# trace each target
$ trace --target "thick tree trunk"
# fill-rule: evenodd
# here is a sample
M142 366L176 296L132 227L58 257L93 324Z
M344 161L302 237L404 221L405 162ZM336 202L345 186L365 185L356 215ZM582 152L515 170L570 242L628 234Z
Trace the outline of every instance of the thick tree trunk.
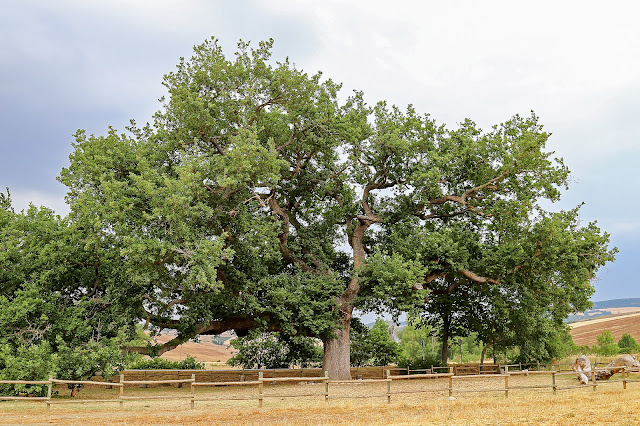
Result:
M350 368L350 322L352 317L353 307L353 302L358 292L360 287L357 274L351 280L346 290L343 294L337 301L341 317L342 324L342 328L334 331L336 338L324 341L323 370L328 372L330 378L336 380L347 380L351 379ZM354 270L357 272L363 267L365 258L365 252L363 242L364 235L371 222L369 219L360 219L349 239L353 252ZM366 193L369 191L365 191L364 202L366 211L370 210L366 201Z
M442 366L448 366L448 347L449 333L450 323L449 316L445 315L443 319L442 336L442 341L441 362Z
M484 346L481 354L480 365L483 365L484 363L485 355L487 350L491 345L493 343L488 343L485 345Z
M442 345L441 358L441 362L442 366L447 366L448 364L448 335L444 336L443 335Z
M323 370L328 372L330 380L347 380L351 379L350 362L350 319L344 322L344 329L335 330L336 338L324 342Z
M350 322L352 317L353 303L360 289L358 273L365 264L366 254L364 243L365 233L372 223L381 223L382 221L378 216L374 214L368 203L368 197L371 190L386 188L386 184L371 183L364 188L362 199L363 214L356 217L358 221L352 232L350 232L350 225L352 218L347 219L347 229L348 241L352 248L353 258L353 265L355 273L345 291L337 301L340 312L343 328L334 331L336 338L325 341L324 346L323 369L328 372L330 378L336 380L346 380L351 379L350 368Z

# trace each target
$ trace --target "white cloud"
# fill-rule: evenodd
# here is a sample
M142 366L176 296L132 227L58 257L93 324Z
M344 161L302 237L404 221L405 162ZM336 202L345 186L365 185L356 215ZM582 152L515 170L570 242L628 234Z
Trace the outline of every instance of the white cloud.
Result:
M603 229L619 234L638 235L638 226L632 214L640 209L633 186L640 178L637 164L640 134L636 123L640 110L640 56L636 54L640 34L638 2L614 0L608 2L540 0L536 4L502 0L440 2L332 0L313 2L286 0L229 2L200 0L97 0L93 1L63 0L52 2L25 0L6 4L0 19L0 108L6 110L0 162L0 180L11 187L17 209L27 208L29 201L53 207L60 215L69 212L62 195L44 191L45 173L50 180L63 165L53 153L69 150L70 135L78 126L101 135L110 123L121 129L129 117L143 123L160 105L155 101L163 92L162 75L173 70L180 56L190 57L192 47L213 35L219 38L229 56L239 38L255 41L275 38L274 60L289 56L292 62L310 74L322 69L324 76L344 84L344 94L360 88L370 103L383 99L402 107L410 103L450 126L469 116L485 129L518 113L527 115L533 108L552 137L547 148L563 156L578 182L566 196L569 208L585 200L584 218L600 219Z
M17 189L10 189L13 209L17 212L28 209L30 204L32 204L37 207L46 207L51 209L61 216L66 216L70 211L69 207L64 200L64 195L44 192L32 189L21 190Z
M619 235L627 237L631 234L637 234L640 230L640 221L621 221L619 222L613 222L605 223L604 228L613 235Z

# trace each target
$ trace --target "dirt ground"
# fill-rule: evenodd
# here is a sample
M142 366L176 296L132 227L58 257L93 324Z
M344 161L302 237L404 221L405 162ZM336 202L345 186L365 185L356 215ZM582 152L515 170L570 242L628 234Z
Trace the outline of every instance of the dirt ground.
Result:
M422 379L392 382L392 401L386 403L386 382L355 384L330 384L330 401L324 402L324 384L265 385L264 407L259 409L257 399L220 401L197 401L194 410L189 409L189 399L171 400L126 401L121 412L117 402L103 403L54 405L48 413L44 403L32 402L0 402L0 424L297 424L498 424L502 425L531 424L640 424L640 383L629 383L625 391L620 381L601 382L595 392L590 386L568 390L560 390L554 395L551 389L511 389L507 399L503 391L494 391L504 387L504 377L497 376L468 379L454 379L454 398L448 397L448 379ZM197 388L196 396L256 398L256 387ZM143 396L190 395L189 388L146 388L133 387L125 389L125 396ZM550 385L550 376L510 376L508 386ZM118 391L86 388L81 391L80 398L116 398ZM578 383L574 376L558 376L557 386L573 386ZM64 388L59 388L61 400L69 399ZM291 398L301 394L312 394L315 396Z

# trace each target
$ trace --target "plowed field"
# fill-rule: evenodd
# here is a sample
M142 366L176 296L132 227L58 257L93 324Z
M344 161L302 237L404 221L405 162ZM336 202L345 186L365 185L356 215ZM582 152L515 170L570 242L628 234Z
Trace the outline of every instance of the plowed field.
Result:
M609 330L617 341L623 334L628 333L636 340L640 342L640 313L633 313L624 315L604 317L574 323L570 324L571 328L570 334L572 335L574 343L578 345L587 345L591 346L596 344L596 337L604 331Z
M177 361L184 359L189 355L201 362L226 362L233 354L232 350L227 345L219 345L204 341L199 343L191 342L187 342L172 350L164 353L161 357L168 360ZM166 335L160 335L154 339L159 343L164 343L170 340L174 336Z

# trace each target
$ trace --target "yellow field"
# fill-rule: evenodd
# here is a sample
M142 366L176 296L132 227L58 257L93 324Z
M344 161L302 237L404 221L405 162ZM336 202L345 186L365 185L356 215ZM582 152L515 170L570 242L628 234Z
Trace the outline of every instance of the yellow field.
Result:
M482 391L471 393L454 393L455 399L448 399L448 379L437 380L393 381L392 392L426 389L442 390L435 393L402 393L393 395L391 405L386 402L386 383L355 385L332 385L331 392L332 398L327 405L322 396L301 398L266 397L263 408L258 408L255 400L235 401L196 402L196 410L189 410L189 400L147 401L126 401L122 412L116 403L94 403L83 405L54 405L48 414L45 404L32 402L0 402L0 424L350 424L519 424L640 424L640 383L629 383L626 391L620 382L600 382L596 392L590 387L568 390L559 390L555 396L551 390L511 390L507 399L502 392L489 392L500 387L504 380L499 377L487 377L466 381L453 387ZM292 395L303 393L323 394L323 384L265 386L265 394ZM125 391L126 395L164 395L189 394L189 389L166 388L132 388ZM256 390L226 387L211 389L198 389L196 394L223 396L241 395L252 396ZM508 385L513 386L548 382L548 377L512 377ZM113 390L106 394L101 390L85 388L79 396L83 398L116 397L117 390ZM558 377L558 386L577 384L575 378L571 376ZM371 399L341 399L346 396L373 395L379 396ZM61 394L67 390L60 388Z

